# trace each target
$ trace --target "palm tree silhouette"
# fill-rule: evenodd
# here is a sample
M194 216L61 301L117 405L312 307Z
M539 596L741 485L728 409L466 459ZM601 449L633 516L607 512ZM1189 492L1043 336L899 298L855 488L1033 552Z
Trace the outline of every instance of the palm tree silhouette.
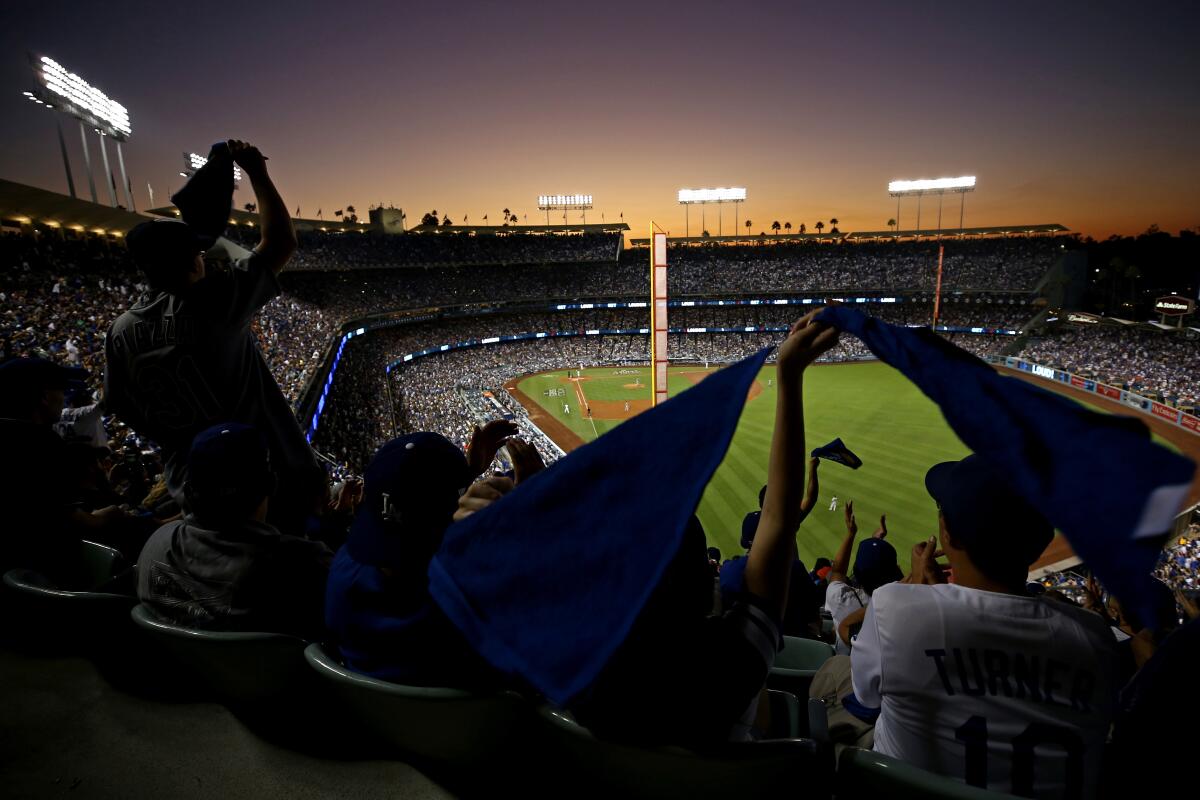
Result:
M799 233L801 234L805 234L807 230L806 225L805 223L801 223L798 228Z
M895 219L893 218L889 218L887 222L887 226L890 228L894 229L894 228L897 224Z
M790 232L793 226L792 225L789 220L789 222L784 222L784 228L789 234L790 236Z
M781 227L781 223L777 220L773 222L771 227L777 236Z
M831 218L830 223L831 226L835 226L839 224L839 222L837 218Z
M818 234L820 234L825 226L821 220L815 223L815 227L817 230Z
M746 219L744 224L747 230L747 234L749 235L752 222L750 219Z

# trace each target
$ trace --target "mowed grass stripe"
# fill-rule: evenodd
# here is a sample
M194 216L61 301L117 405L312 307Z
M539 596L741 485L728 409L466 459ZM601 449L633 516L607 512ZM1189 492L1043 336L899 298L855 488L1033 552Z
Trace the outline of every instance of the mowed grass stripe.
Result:
M865 462L858 471L825 461L820 468L821 488L818 503L797 536L800 556L810 566L817 556L831 557L844 536L843 510L846 500L854 499L862 539L875 531L880 513L888 513L890 537L905 565L911 546L936 530L936 510L922 483L927 468L940 461L960 458L968 452L947 425L935 405L901 375L881 363L819 366L806 373L805 387L806 444L809 450L840 436ZM697 511L711 543L727 557L738 552L742 517L757 506L757 493L765 480L777 396L774 367L766 367L759 377L761 392L746 404L730 449L706 490ZM520 382L523 391L587 441L594 437L564 370ZM589 399L620 400L649 397L649 368L639 368L637 374L614 375L615 367L585 369L584 391ZM695 385L691 377L679 373L702 371L697 367L672 367L668 386L672 396ZM542 391L556 386L567 389L565 398L543 397ZM595 420L601 432L617 425L619 421ZM838 496L838 510L828 511L832 496ZM639 377L643 385L635 389L623 388ZM570 403L573 414L562 415L563 401Z

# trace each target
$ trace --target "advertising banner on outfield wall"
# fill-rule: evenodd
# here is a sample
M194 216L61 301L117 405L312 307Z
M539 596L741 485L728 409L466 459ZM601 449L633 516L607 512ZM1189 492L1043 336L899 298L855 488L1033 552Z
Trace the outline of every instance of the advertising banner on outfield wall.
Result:
M1046 379L1069 383L1073 387L1092 392L1121 403L1122 405L1148 413L1176 424L1186 429L1200 434L1200 417L1185 413L1181 410L1121 389L1067 373L1063 371L1013 358L1006 358L1004 362L1007 366L1034 374Z
M1178 422L1180 413L1179 410L1157 402L1151 401L1150 406L1150 410L1155 415L1173 422Z

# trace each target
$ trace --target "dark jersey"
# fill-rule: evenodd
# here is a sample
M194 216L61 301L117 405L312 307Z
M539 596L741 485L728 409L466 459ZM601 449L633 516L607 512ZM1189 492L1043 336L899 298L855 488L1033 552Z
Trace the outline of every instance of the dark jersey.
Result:
M236 261L228 272L213 271L180 296L163 293L126 311L110 327L106 341L105 401L107 409L163 448L167 483L173 497L181 503L187 452L196 433L221 422L241 422L258 428L267 439L274 469L284 475L313 470L315 459L288 404L264 360L250 327L254 314L281 291L275 275L253 254Z

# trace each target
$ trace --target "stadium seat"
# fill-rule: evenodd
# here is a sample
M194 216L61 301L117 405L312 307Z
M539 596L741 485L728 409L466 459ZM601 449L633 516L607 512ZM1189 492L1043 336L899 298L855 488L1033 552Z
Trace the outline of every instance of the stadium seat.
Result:
M863 800L884 797L894 800L1000 800L1014 796L966 785L960 781L935 774L894 758L856 747L845 747L839 756L837 770L837 793L839 800Z
M97 543L85 540L81 541L76 562L77 577L79 581L78 588L94 590L105 585L125 569L125 559L116 549Z
M13 569L3 575L7 621L5 636L40 649L69 652L88 648L100 640L128 627L128 611L137 601L132 592L126 593L109 590L114 578L124 567L124 560L117 550L92 542L82 541L73 556L65 559L53 578L37 571L26 569Z
M135 624L177 660L204 681L224 700L244 704L264 704L288 699L303 691L311 693L313 684L302 655L306 642L299 638L283 634L262 632L232 632L201 630L182 627L160 620L145 606L135 605L130 613Z
M829 797L834 760L828 748L814 741L795 738L724 744L703 753L678 747L648 748L602 740L575 722L570 713L544 705L539 711L540 727L538 742L544 765L538 772L554 778L556 793L562 796L642 798L669 796L695 798L773 798L791 796L810 798Z
M480 694L458 689L402 685L376 679L349 670L326 648L319 644L311 644L303 651L307 662L351 716L388 744L408 755L414 755L440 766L508 765L510 755L526 745L534 716L532 706L517 694L510 692Z
M807 736L819 742L829 742L828 721L828 712L824 702L819 698L809 697L806 705L808 729Z
M816 672L834 653L833 647L823 642L796 637L784 636L784 647L776 656L775 661L768 678L768 687L789 692L801 698L807 698L809 687Z

